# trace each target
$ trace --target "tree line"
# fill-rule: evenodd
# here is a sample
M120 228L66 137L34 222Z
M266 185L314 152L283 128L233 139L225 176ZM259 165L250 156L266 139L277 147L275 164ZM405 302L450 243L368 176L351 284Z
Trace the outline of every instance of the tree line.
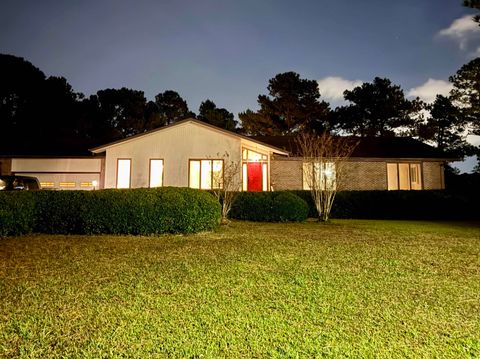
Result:
M156 95L154 100L147 100L143 91L125 88L100 90L88 97L74 91L65 78L45 75L41 70L22 58L10 55L0 55L0 148L3 152L54 153L103 144L177 122L191 117L225 129L249 135L287 135L304 131L359 136L410 136L432 144L450 156L461 156L477 154L480 150L468 144L465 137L469 134L480 134L480 58L474 59L460 68L450 79L453 89L448 96L438 95L432 104L424 103L419 98L407 99L402 88L386 78L375 77L372 82L366 82L344 93L345 105L332 109L319 92L317 81L302 78L295 72L280 73L268 81L267 94L260 94L257 99L258 110L248 109L238 114L239 122L235 121L233 113L224 108L220 108L210 99L203 100L196 114L190 110L186 102L176 91L168 90Z
M57 154L68 153L76 149L83 149L117 140L173 123L191 117L230 130L235 130L236 125L233 114L224 108L220 108L212 101L207 99L201 103L197 114L190 110L186 102L176 91L168 90L156 95L154 100L148 101L143 91L126 88L100 90L88 97L74 91L72 87L65 78L52 76L48 77L39 69L25 59L11 55L0 54L0 151L5 154Z

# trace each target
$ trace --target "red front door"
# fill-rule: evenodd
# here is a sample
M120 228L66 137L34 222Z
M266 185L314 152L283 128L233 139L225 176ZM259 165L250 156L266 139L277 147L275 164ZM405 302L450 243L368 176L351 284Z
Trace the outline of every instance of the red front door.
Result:
M251 192L255 192L262 191L262 163L256 162L252 162L247 164L247 190Z

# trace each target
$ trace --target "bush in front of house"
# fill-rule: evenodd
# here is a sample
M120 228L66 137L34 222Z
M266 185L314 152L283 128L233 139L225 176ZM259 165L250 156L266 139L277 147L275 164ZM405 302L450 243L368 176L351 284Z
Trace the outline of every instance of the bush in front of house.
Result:
M84 233L84 219L85 213L89 210L88 205L88 192L84 191L37 191L33 193L36 204L35 223L34 231L39 233L58 234L80 234Z
M215 228L220 223L220 205L214 196L206 192L187 188L164 187L152 189L135 189L121 190L113 189L94 191L45 191L0 193L0 236L27 234L33 232L56 234L123 234L148 235L166 233L193 233Z
M421 191L340 191L336 195L331 214L331 218L344 219L416 219L420 220L439 219L480 219L480 213L477 209L480 198L479 192L464 193L446 190L425 190ZM309 206L309 217L318 218L311 196L311 192L307 191L290 191L306 201Z
M23 192L12 192L2 191L0 194L0 237L7 236L15 236L30 233L34 230L36 209L35 202L34 193L25 191Z
M243 220L260 221L267 222L272 220L271 212L272 204L272 197L270 192L239 192L234 201L230 213L230 218Z
M334 208L336 218L400 219L417 219L421 220L440 219L470 219L479 218L478 204L479 196L472 193L468 195L449 191L435 190L426 190L422 191L369 191L365 193L358 191L344 192L338 197L339 201L336 208Z
M281 192L274 196L273 195L272 212L272 217L273 221L283 222L290 221L303 221L308 218L309 208L306 202L300 197L288 192Z
M220 223L220 204L210 193L187 188L164 187L152 189L133 189L123 190L111 189L89 192L88 205L89 210L84 214L84 221L85 233L90 234L101 234L99 233L145 235L167 233L193 233L205 230L212 230Z
M145 235L167 233L193 233L205 230L211 230L219 224L220 218L220 205L212 195L206 192L187 188L163 187L164 188L125 189L127 190L111 189L88 192L88 210L84 215L84 226L86 234L99 234L103 233Z
M267 222L275 222L302 221L306 219L308 215L308 206L304 201L293 193L286 192L241 192L235 197L230 214L230 218L245 220Z

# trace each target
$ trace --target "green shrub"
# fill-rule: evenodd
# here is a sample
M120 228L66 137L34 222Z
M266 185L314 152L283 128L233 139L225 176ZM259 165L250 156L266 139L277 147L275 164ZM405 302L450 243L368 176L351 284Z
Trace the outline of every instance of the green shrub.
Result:
M379 219L417 219L421 220L434 219L480 219L480 211L477 210L480 199L478 192L462 193L456 191L440 190L425 190L423 191L343 191L337 193L332 209L331 218ZM317 213L309 191L290 191L306 201L309 206L309 217L317 218Z
M100 233L145 235L167 233L192 233L215 228L220 220L220 205L212 195L206 192L187 188L164 187L153 189L136 189L122 190L112 189L88 192L88 210L84 214L84 233L91 234L96 234Z
M313 218L318 218L318 216L315 205L312 198L311 193L309 190L289 190L291 191L286 191L296 195L305 201L308 206L308 217Z
M84 215L87 210L87 197L89 193L85 191L37 191L34 193L36 204L36 221L35 232L55 234L63 234L84 233Z
M113 189L94 191L62 191L6 192L0 194L0 236L16 235L34 232L57 234L136 234L147 235L165 233L191 233L212 229L220 223L220 205L212 195L206 192L187 188L166 187L154 189L135 189L121 190Z
M273 206L271 192L240 192L236 197L232 205L230 216L232 218L243 220L260 221L267 222L272 220L271 214Z
M269 222L302 221L306 219L308 214L308 205L300 198L292 193L286 192L240 192L236 197L231 209L230 216L232 218L244 220Z
M35 215L35 200L32 192L0 192L0 237L5 236L13 236L31 233L34 229L36 216Z
M292 193L286 192L281 192L273 197L272 216L272 220L280 222L293 221L302 221L306 220L308 216L309 208L306 202L301 198L297 196Z

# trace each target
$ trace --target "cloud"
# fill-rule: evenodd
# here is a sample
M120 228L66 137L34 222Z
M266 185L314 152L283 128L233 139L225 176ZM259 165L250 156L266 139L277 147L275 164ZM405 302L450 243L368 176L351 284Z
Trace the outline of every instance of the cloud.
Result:
M467 48L468 42L474 38L478 38L480 34L480 28L477 23L472 20L472 15L466 15L453 21L451 25L447 28L440 30L437 35L443 37L452 39L458 43L461 50L466 50Z
M356 87L361 85L364 81L356 80L349 80L339 77L326 77L317 81L320 93L323 98L330 101L339 102L343 101L343 92L346 90L350 90Z
M430 103L434 101L437 94L443 95L447 96L453 87L451 83L443 80L438 80L429 78L425 83L417 87L410 89L407 93L407 97L418 97L424 101Z

